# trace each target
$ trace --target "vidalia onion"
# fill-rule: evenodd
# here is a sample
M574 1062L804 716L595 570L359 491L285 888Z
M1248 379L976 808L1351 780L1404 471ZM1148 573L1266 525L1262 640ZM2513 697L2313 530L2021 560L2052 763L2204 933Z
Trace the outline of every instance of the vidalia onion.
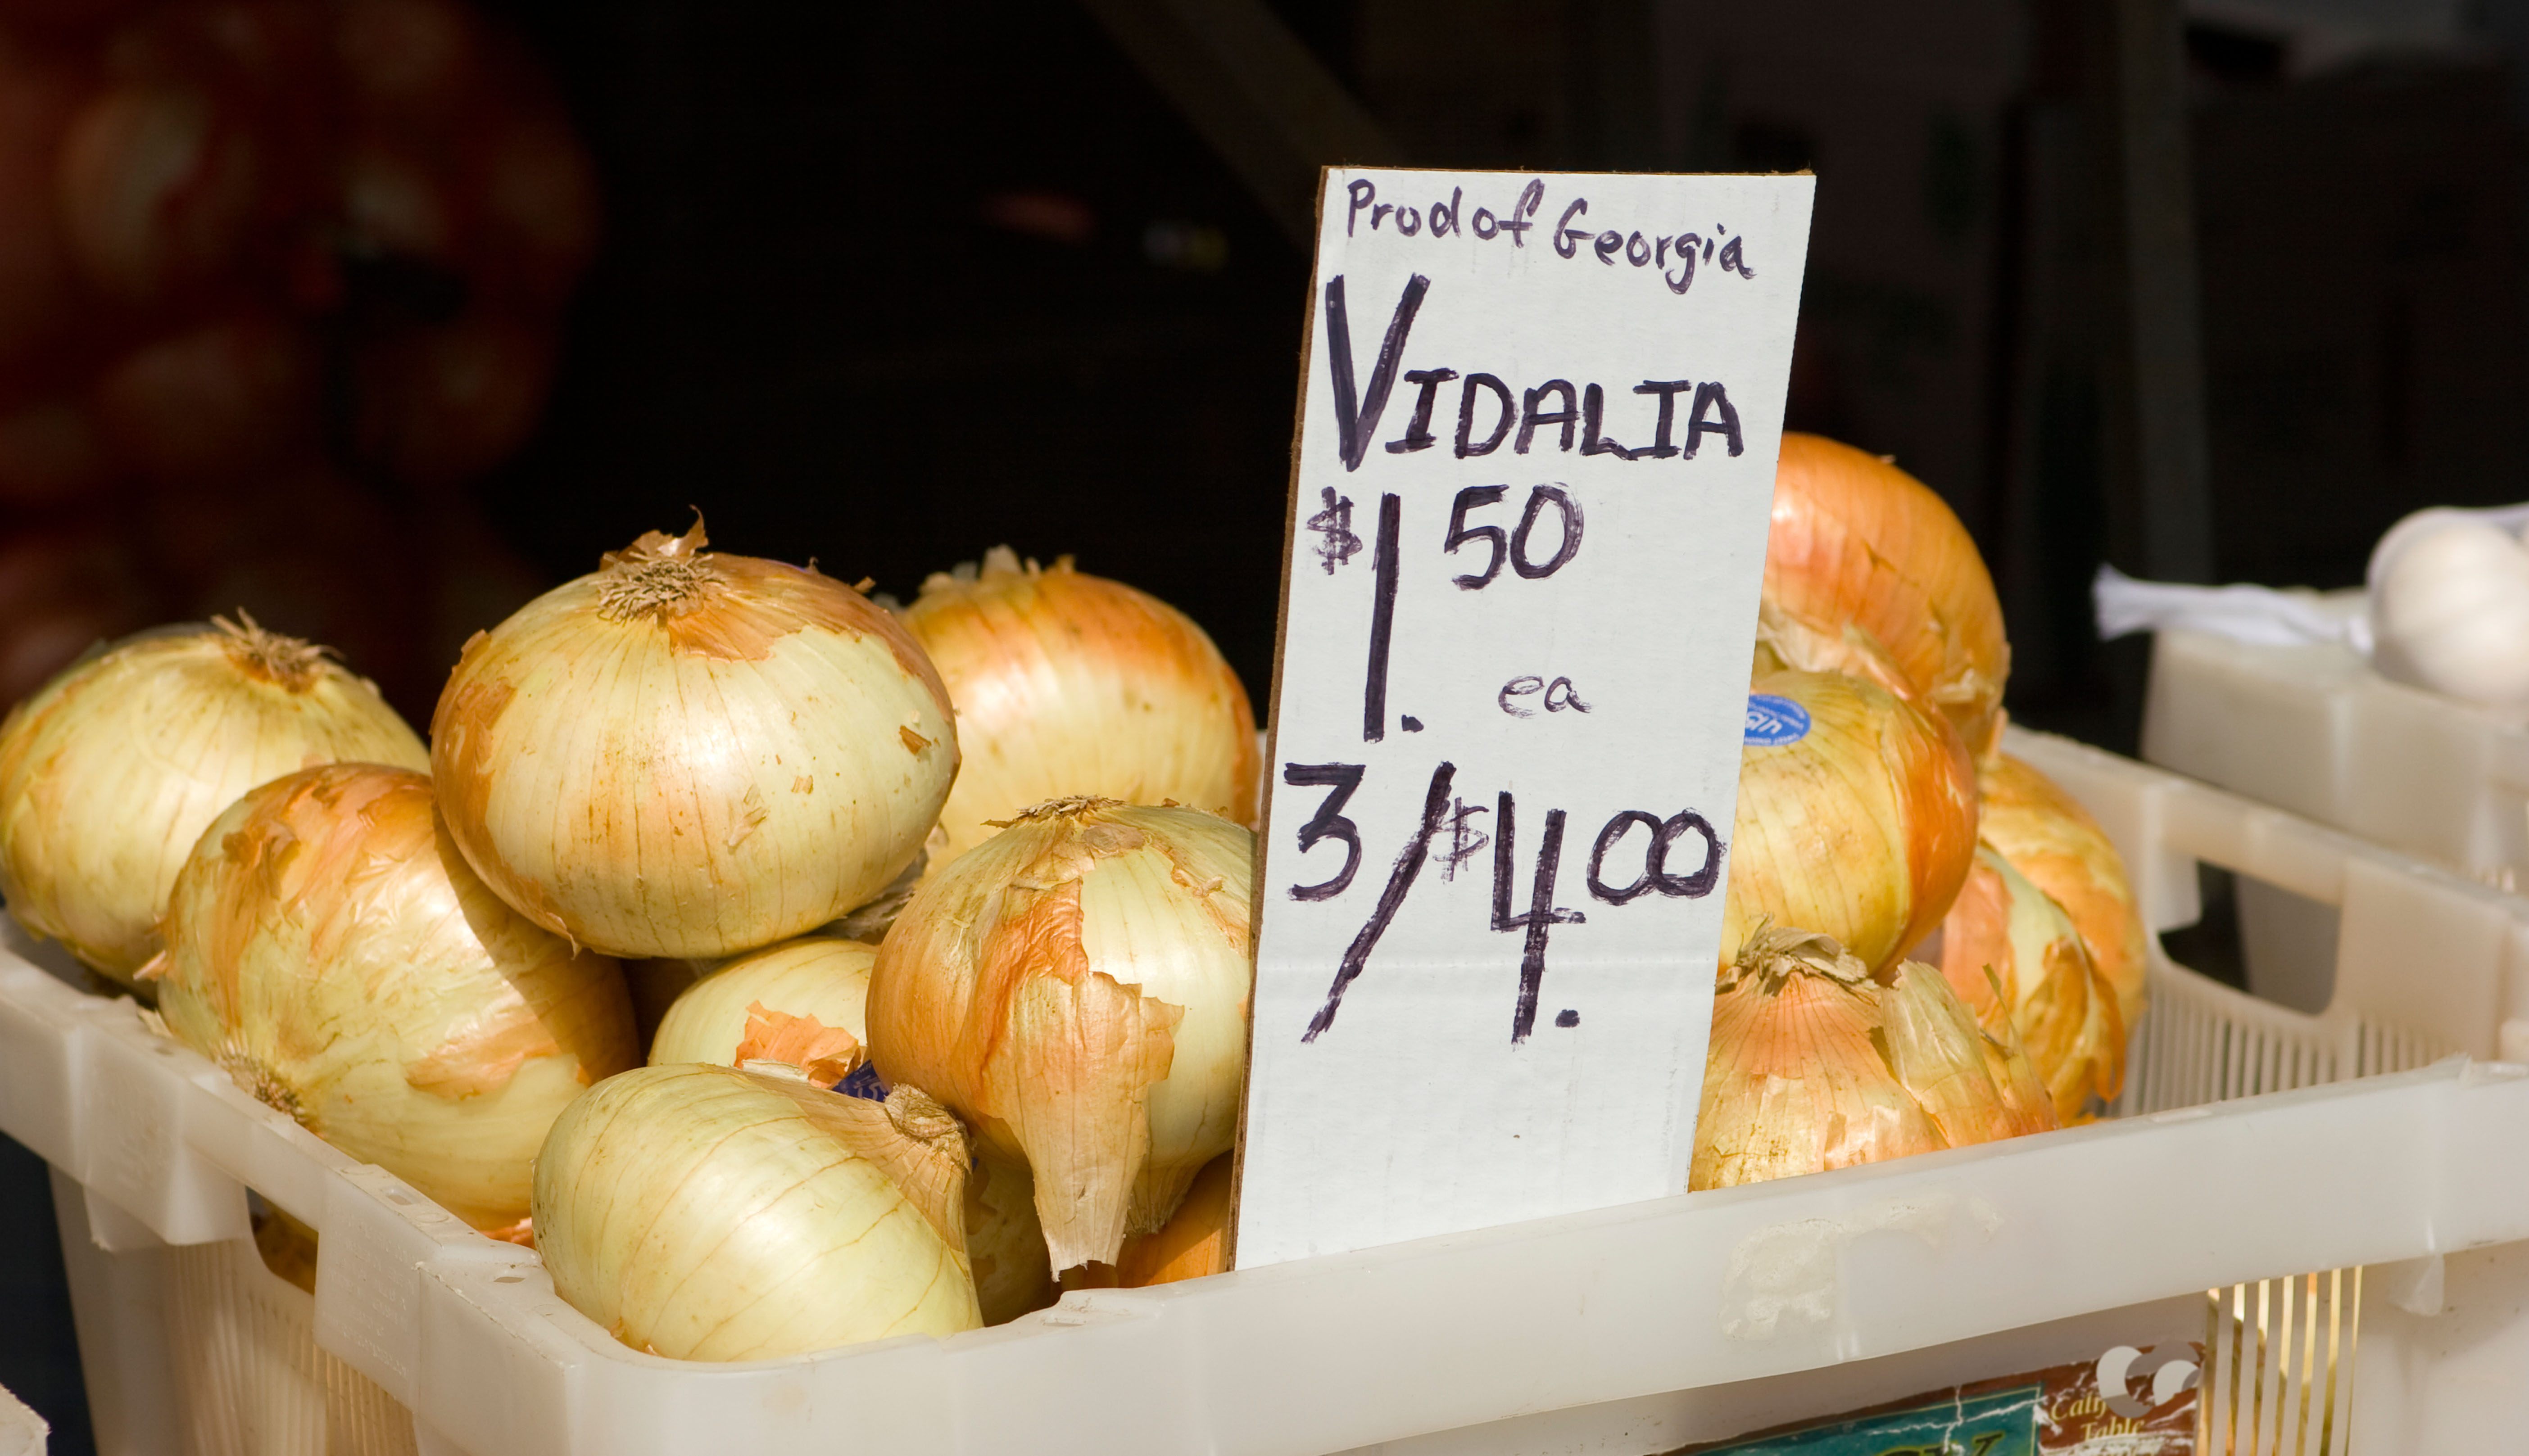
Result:
M899 1086L885 1103L832 1093L797 1078L697 1063L640 1068L597 1085L557 1119L536 1162L534 1213L540 1255L562 1298L631 1347L673 1358L708 1361L772 1359L909 1333L948 1334L981 1322L959 1218L968 1154L957 1120L917 1090Z
M918 855L957 771L958 747L945 690L922 650L881 608L816 570L708 551L700 523L680 538L650 532L593 573L549 592L466 646L433 717L433 766L450 831L487 885L538 924L615 955L709 959L754 948L820 927L879 894Z
M151 631L75 665L13 710L0 729L0 890L12 914L32 933L59 939L87 965L126 983L161 947L157 928L179 871L205 827L245 790L317 762L367 761L418 769L428 766L423 744L370 684L330 660L323 649L261 629L242 614L242 620Z
M1786 431L1781 443L1763 587L1764 600L1832 653L1847 624L1859 625L1887 649L1904 672L1949 716L1971 752L1981 759L1996 746L2010 657L1994 583L1968 533L1940 496L1889 460L1819 436ZM1795 655L1794 666L1824 666Z
M1204 1163L1231 1148L1242 1094L1251 972L1249 926L1253 835L1230 821L1192 809L1131 807L1101 799L1068 799L1034 807L997 836L933 874L882 944L870 985L869 1025L873 1059L887 1081L924 1086L967 1120L991 1153L1026 1159L1035 1179L1035 1201L1055 1270L1114 1262L1125 1236L1164 1224Z
M2049 1093L2059 1118L2069 1123L2082 1115L2091 1098L2112 1101L2122 1086L2127 1038L2113 989L2098 970L2079 933L2062 907L1989 847L1979 847L1973 870L1942 925L1941 965L1944 975L1986 1029L2015 1031Z
M1726 963L1759 922L1815 929L1876 970L1892 964L1939 925L1973 860L1977 807L1973 770L1954 729L1937 714L1864 677L1785 671L1762 675L1753 683L1729 866L1722 951Z
M1701 1190L1823 1170L2043 1130L2057 1125L2044 1090L2015 1043L1983 1033L1935 968L1908 961L1877 975L1824 935L1759 926L1718 981L1689 1188Z
M2009 754L1989 758L1979 771L1981 809L1978 837L2062 908L2075 926L2098 970L2115 992L2121 1023L2129 1030L2138 1024L2148 1004L2148 939L2120 855L2105 832L2083 806L2041 772Z
M728 960L685 989L664 1016L652 1044L650 1063L702 1062L735 1066L751 1060L778 1060L802 1067L814 1082L831 1087L866 1060L866 1001L875 946L841 938L802 937Z
M956 708L963 768L942 811L936 863L960 855L992 835L991 823L1056 797L1095 795L1140 804L1179 802L1250 823L1257 802L1261 756L1251 705L1238 677L1201 627L1169 605L1125 584L1077 571L1067 557L1045 569L1002 547L988 553L980 568L933 574L903 620L936 664Z
M209 826L177 879L167 915L165 958L151 967L168 1031L224 1068L239 1086L353 1157L385 1166L477 1227L503 1228L528 1213L530 1161L557 1115L590 1083L637 1062L626 994L616 963L536 927L489 893L435 824L429 780L415 772L371 765L330 765L299 772L248 792Z

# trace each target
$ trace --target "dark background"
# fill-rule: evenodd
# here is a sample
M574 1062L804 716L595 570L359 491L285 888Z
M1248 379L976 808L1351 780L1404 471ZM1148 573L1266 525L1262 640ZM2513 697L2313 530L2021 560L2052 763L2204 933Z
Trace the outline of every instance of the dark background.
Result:
M513 460L448 501L527 568L438 636L391 690L420 720L457 640L536 586L592 569L601 552L705 512L715 543L912 593L924 575L1001 543L1143 585L1206 624L1263 704L1268 681L1307 257L1273 213L1083 6L956 0L914 6L811 6L751 0L534 0L500 5L552 69L595 159L608 208L606 242L577 297L547 420ZM1815 169L1820 187L1789 417L1898 459L1952 501L1993 564L2018 655L2009 702L2018 718L2130 749L2140 658L2094 642L2086 592L2100 561L2134 555L2120 536L2117 194L2103 181L2096 6L2062 0L1796 0L1734 7L1708 0L1283 0L1273 12L1416 164L1500 168ZM2529 6L2303 4L2196 7L2183 27L2184 137L2194 230L2214 578L2352 585L2379 531L2416 506L2529 498L2517 47ZM26 1236L0 1267L0 1378L55 1421L57 1451L87 1449L38 1163L0 1145L0 1217Z

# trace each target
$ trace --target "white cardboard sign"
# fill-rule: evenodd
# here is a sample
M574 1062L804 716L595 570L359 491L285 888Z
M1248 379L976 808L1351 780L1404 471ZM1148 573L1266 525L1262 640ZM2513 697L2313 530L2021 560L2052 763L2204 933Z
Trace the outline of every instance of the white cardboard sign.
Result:
M1809 176L1553 175L1330 170L1323 184L1285 577L1235 1256L1242 1267L1667 1195L1685 1189L1703 1066L1767 524L1813 191Z

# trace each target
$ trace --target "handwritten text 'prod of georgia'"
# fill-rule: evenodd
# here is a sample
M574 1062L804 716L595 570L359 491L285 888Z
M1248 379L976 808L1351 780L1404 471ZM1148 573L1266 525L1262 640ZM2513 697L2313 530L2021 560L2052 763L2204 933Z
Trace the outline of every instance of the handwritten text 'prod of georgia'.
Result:
M1584 243L1599 262L1613 268L1620 257L1634 268L1655 267L1672 294L1685 295L1692 286L1699 263L1715 263L1723 273L1752 279L1755 275L1745 259L1743 240L1716 223L1711 236L1692 231L1671 235L1573 226L1587 216L1588 199L1576 195L1564 208L1551 236L1554 249L1563 258L1581 257ZM1448 200L1434 199L1426 207L1378 201L1376 185L1366 177L1347 184L1346 235L1353 238L1363 229L1436 240L1462 232L1481 242L1508 237L1513 246L1525 248L1525 236L1545 203L1545 187L1541 179L1529 180L1508 212L1498 215L1483 205L1464 215L1463 188L1453 187Z

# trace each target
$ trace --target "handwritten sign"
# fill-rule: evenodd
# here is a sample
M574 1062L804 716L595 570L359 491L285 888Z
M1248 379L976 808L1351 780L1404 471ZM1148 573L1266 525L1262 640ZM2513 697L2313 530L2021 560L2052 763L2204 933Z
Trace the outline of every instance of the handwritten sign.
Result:
M1333 170L1324 179L1288 549L1235 1259L1241 1267L1659 1196L1685 1188L1702 1071L1767 522L1813 189L1812 178L1548 175Z

